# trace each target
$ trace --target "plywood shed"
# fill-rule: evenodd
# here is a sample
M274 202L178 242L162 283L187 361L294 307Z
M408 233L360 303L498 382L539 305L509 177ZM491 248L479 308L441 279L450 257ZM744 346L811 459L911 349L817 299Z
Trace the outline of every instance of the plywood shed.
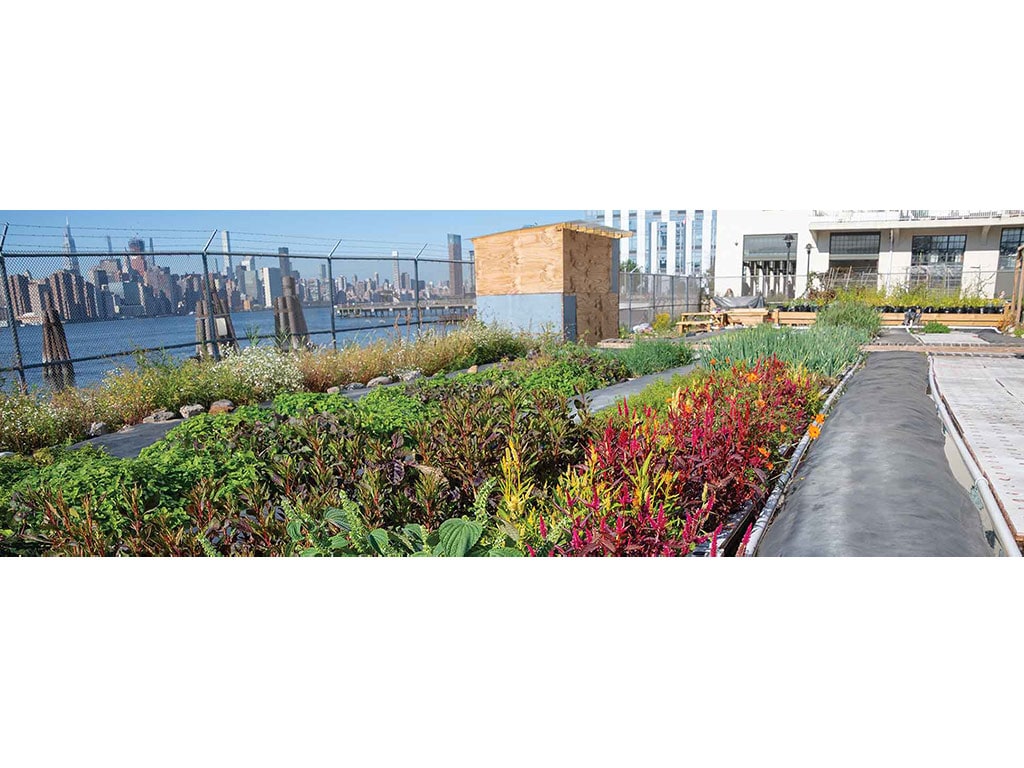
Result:
M630 232L580 221L573 221L509 231L474 238L477 315L482 321L531 332L554 331L569 340L592 342L618 336L618 309L619 239L632 236Z

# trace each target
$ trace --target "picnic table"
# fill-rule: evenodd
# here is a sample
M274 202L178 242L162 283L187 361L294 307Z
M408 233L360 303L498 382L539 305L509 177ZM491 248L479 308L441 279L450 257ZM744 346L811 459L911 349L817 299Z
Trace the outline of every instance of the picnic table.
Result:
M680 336L689 331L697 331L704 330L709 331L713 328L717 327L721 324L722 316L720 313L706 312L697 312L693 313L683 313L675 326Z

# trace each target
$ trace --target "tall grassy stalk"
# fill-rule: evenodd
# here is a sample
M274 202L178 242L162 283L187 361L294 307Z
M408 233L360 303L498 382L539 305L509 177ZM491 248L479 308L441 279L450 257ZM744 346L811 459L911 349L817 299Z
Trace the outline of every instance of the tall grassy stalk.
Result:
M870 340L870 336L865 330L844 326L816 326L803 332L788 328L776 328L766 325L716 337L710 340L708 348L703 354L702 365L715 369L741 361L750 364L773 356L793 366L802 366L813 372L829 377L836 377L857 358L859 347Z
M815 325L821 327L831 327L846 326L862 330L872 337L878 334L881 328L881 318L877 310L866 304L854 301L835 301L819 311L817 315Z

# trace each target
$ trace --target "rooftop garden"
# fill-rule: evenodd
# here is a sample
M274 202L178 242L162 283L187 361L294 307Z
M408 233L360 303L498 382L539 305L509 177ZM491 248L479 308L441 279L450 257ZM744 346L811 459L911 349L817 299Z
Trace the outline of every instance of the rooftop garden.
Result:
M0 460L0 549L8 554L84 555L329 556L680 556L717 546L718 534L738 508L764 502L798 437L820 431L822 394L854 360L871 331L845 324L854 315L838 314L834 325L822 324L804 333L764 327L713 337L690 373L660 381L612 410L591 414L580 395L635 377L693 361L691 348L668 339L643 340L626 350L601 350L476 327L454 340L428 339L421 359L405 344L295 355L255 347L218 362L148 362L91 390L74 390L48 399L14 392L4 395L0 407L20 409L36 420L36 430L4 428L4 444L21 455ZM131 424L153 410L225 398L237 405L232 412L188 417L134 459L116 459L99 449L65 447L97 415ZM423 374L353 399L331 389L382 373L400 374L412 369Z

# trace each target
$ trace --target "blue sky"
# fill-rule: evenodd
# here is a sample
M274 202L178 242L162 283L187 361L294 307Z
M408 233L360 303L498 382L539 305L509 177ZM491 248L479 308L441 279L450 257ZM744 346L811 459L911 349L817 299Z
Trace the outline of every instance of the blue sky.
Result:
M106 236L110 234L116 254L124 251L128 238L136 234L147 240L152 237L156 251L175 249L201 249L214 229L231 231L232 251L246 249L275 252L279 246L288 246L293 253L328 253L336 240L342 239L339 255L388 256L394 248L403 256L414 256L425 243L429 245L423 257L445 258L448 233L462 234L464 257L468 257L471 237L530 225L582 218L583 210L577 210L435 211L201 211L0 211L0 221L12 224L5 249L24 247L60 249L62 227L67 216L79 251L106 250ZM388 264L354 263L342 273L378 270L391 274ZM307 276L316 276L317 266L297 259L293 264ZM421 270L423 279L435 279L448 272L439 266ZM219 234L211 248L211 253L219 252L221 241Z

